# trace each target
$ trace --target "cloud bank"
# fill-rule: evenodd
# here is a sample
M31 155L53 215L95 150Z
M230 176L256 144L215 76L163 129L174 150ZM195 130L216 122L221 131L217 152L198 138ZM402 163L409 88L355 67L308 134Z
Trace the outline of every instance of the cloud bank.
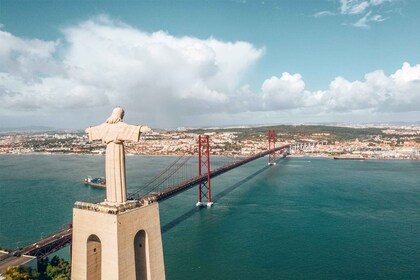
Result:
M274 110L282 108L281 101L290 100L291 102L287 104L288 108L311 109L314 111L326 113L341 113L358 111L363 110L367 112L397 112L420 111L420 64L413 66L405 62L400 69L388 76L381 70L374 71L366 74L362 81L349 81L342 77L335 78L330 84L328 90L313 91L313 92L305 90L305 85L300 74L291 75L286 72L282 74L280 78L273 77L265 81L262 87L262 97L269 106Z
M190 37L176 37L164 32L147 33L102 15L62 30L63 37L54 41L21 38L0 29L0 116L12 116L15 111L24 112L28 116L45 115L50 116L73 112L91 111L93 115L100 110L106 111L115 106L121 106L134 115L160 126L181 125L185 119L200 121L200 117L207 116L228 118L236 116L251 116L263 112L286 112L316 116L320 114L337 114L358 112L377 113L420 111L420 64L411 66L408 62L388 76L381 69L367 74L362 81L349 81L342 77L336 77L325 90L307 91L302 74L285 72L267 79L261 83L260 90L252 91L245 81L246 75L264 54L265 48L258 48L247 42L225 42L214 38L202 39ZM356 12L363 7L345 8ZM242 119L243 123L252 122L252 119Z
M0 30L0 39L2 43L0 47L0 106L4 109L33 110L40 109L77 108L95 108L108 105L120 105L149 114L175 115L181 110L182 114L190 114L207 110L223 110L229 103L230 95L235 93L244 75L264 53L264 49L259 49L246 42L225 42L212 38L204 40L190 37L176 38L165 32L146 33L120 22L113 21L104 15L62 30L63 39L52 42L19 38Z

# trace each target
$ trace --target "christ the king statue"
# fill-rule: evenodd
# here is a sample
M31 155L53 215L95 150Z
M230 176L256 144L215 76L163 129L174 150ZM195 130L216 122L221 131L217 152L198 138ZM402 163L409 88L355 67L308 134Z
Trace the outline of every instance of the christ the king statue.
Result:
M94 127L90 127L85 130L89 137L89 141L100 140L107 145L106 150L106 203L113 205L117 205L123 203L127 200L125 159L124 142L129 140L138 142L141 134L142 133L152 131L148 126L141 126L129 125L123 122L124 112L123 108L117 107L113 111L111 116L104 123Z

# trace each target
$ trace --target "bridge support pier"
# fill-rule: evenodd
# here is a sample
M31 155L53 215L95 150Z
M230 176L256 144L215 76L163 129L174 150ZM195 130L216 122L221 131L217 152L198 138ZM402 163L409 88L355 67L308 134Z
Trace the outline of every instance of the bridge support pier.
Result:
M198 141L198 150L199 154L198 163L198 174L199 176L203 175L207 175L207 180L199 184L198 189L198 201L196 204L197 207L208 206L206 207L210 207L214 204L211 200L211 193L210 170L210 157L209 136L201 136L200 134ZM207 199L207 202L202 200Z
M268 150L274 149L275 147L276 138L275 135L275 131L273 130L269 130L268 133ZM268 157L268 165L276 165L276 153L274 150L274 152L269 154Z
M73 212L72 272L71 280L98 280L103 279L136 280L140 279L155 280L165 279L165 275L161 234L158 203L154 203L147 206L138 207L129 203L112 207L108 205L83 203L77 202Z

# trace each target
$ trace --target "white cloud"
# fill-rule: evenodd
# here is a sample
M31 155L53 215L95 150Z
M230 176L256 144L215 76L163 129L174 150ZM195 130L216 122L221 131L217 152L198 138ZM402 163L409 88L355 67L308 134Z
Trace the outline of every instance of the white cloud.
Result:
M333 16L336 14L330 11L322 11L320 12L316 13L315 12L314 17L317 18L328 16Z
M297 74L292 75L285 73L279 78L273 77L266 80L263 84L261 96L267 109L272 110L299 109L303 112L307 111L319 113L349 113L358 111L375 112L397 112L420 111L420 64L413 66L405 62L402 67L393 74L386 76L382 70L374 71L366 74L363 81L349 81L342 77L335 78L330 84L328 90L310 92L306 90L301 75Z
M370 4L374 6L378 6L382 4L388 2L392 2L396 0L370 0Z
M385 20L381 15L377 14L372 15L371 12L368 12L368 13L354 23L352 25L356 27L367 28L371 27L369 25L370 22L380 22Z
M0 30L0 71L25 77L30 78L36 75L47 75L53 72L57 71L57 66L52 57L57 48L59 42L43 41L36 39L24 39L16 37L7 32Z
M337 13L329 11L324 11L314 14L314 18L318 18L326 16L331 16L335 15L351 19L349 24L347 21L342 23L344 25L348 25L360 28L368 29L371 23L375 23L385 21L387 18L382 17L382 13L386 5L396 1L394 0L340 0L337 9ZM354 21L355 17L358 20Z
M22 39L1 31L0 60L0 107L4 110L35 110L40 109L51 110L63 108L93 108L119 105L153 116L164 114L170 116L175 114L188 115L199 111L222 110L228 106L230 96L240 87L244 75L263 54L265 49L258 49L246 42L225 42L212 38L204 40L191 37L175 37L165 32L146 33L120 22L113 21L104 15L81 23L63 30L63 40L54 42Z
M340 5L341 3L340 10L341 14L350 14L350 15L354 14L354 15L363 13L369 6L370 5L369 1L349 0L340 0Z
M167 126L198 122L208 117L225 116L245 122L262 119L263 114L285 114L289 112L309 116L361 112L386 112L420 111L420 65L406 64L389 76L380 70L366 74L363 81L349 81L343 77L336 77L325 90L307 91L302 74L284 72L278 77L274 76L264 81L259 92L253 92L244 79L245 75L265 52L246 42L226 42L211 38L205 40L191 37L175 37L165 32L146 33L125 24L113 21L106 17L98 17L64 29L62 40L50 41L20 38L0 29L0 116L11 116L16 109L28 116L51 116L62 120L66 114L89 115L101 122L105 117L102 112L107 112L114 106L124 106L128 115L152 125ZM87 125L83 120L77 120L83 125ZM253 120L242 119L252 116Z
M263 84L261 89L262 107L265 110L278 110L294 108L302 106L303 97L305 86L305 84L300 74L294 74L292 75L286 72L283 72L280 78L275 77L265 80Z

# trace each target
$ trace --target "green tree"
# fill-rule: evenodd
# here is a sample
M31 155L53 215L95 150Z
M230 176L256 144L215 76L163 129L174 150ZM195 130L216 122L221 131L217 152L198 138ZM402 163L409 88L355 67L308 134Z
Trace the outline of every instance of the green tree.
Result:
M58 256L54 256L48 264L45 275L46 275L46 279L50 280L70 280L71 267L69 263L63 259L59 258Z
M9 267L3 275L6 280L70 280L71 271L71 267L69 263L63 259L59 258L58 256L54 256L49 262L48 258L39 261L40 272L38 272L34 269L28 267L22 266Z
M4 276L6 280L38 280L40 275L36 270L29 267L21 266L12 266L14 267L9 267L3 275L3 278Z

